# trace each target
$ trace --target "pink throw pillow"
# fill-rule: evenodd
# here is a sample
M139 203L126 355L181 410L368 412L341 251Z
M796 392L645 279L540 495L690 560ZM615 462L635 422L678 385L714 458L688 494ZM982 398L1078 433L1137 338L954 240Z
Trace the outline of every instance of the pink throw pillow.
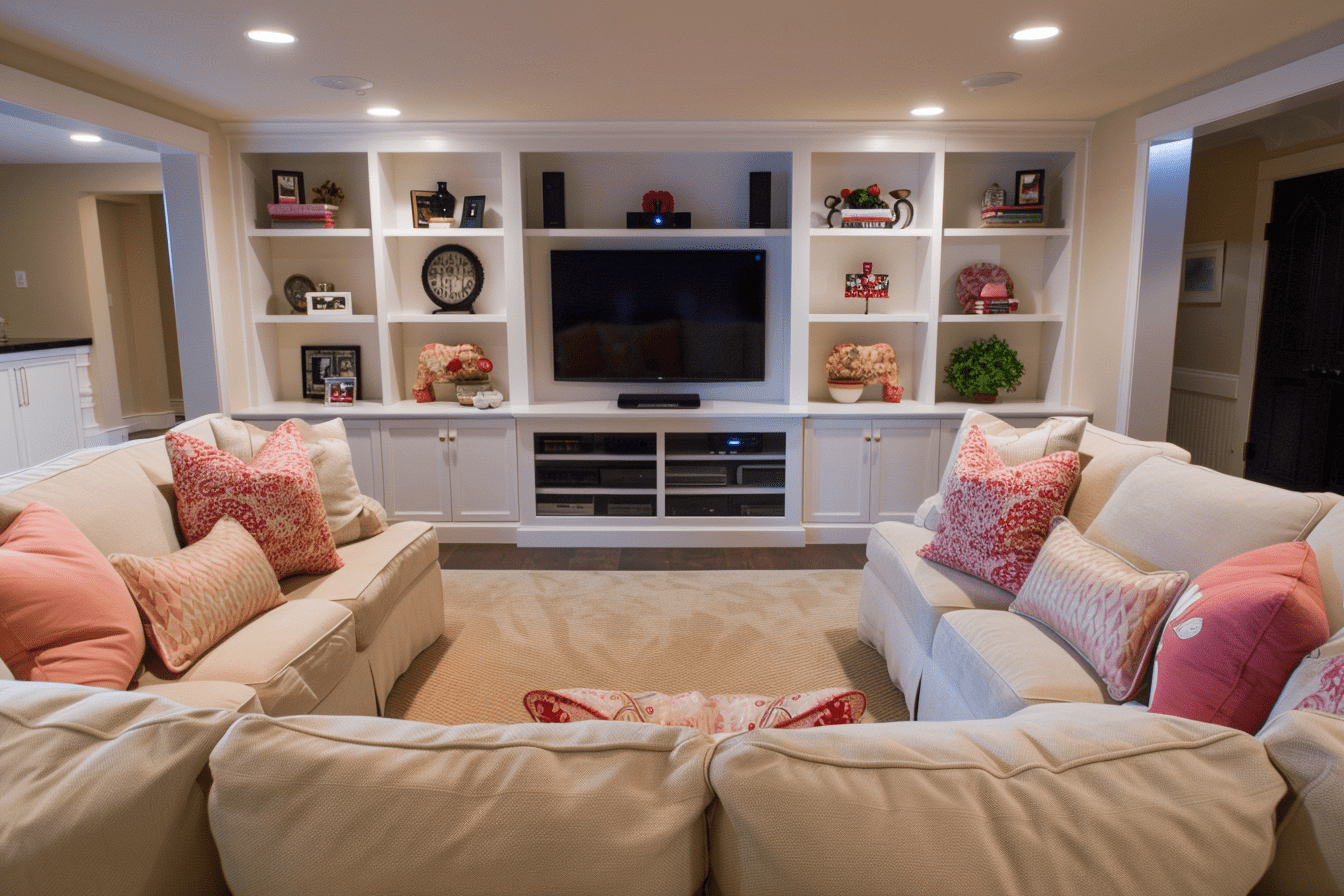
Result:
M709 734L747 731L762 728L795 729L856 722L866 709L866 697L861 691L835 688L789 695L773 699L755 695L718 695L707 697L698 692L670 695L654 692L638 694L592 689L536 690L524 695L524 704L532 718L540 722L566 722L590 720L634 721L692 727Z
M1149 710L1227 726L1255 734L1264 724L1293 671L1307 654L1322 645L1330 635L1315 552L1307 542L1289 542L1249 551L1225 561L1200 574L1178 602L1164 626L1156 657Z
M942 510L933 541L918 550L919 556L963 571L1017 594L1050 530L1051 519L1062 514L1079 472L1079 459L1076 451L1060 451L1013 466L1007 465L989 444L977 425L968 427L956 462L955 475L946 483Z
M249 464L191 435L169 432L165 437L172 469L180 524L189 545L205 537L223 516L233 516L256 540L279 578L298 573L323 574L342 568L343 562L336 550L313 467L294 421L287 421L275 429Z
M1314 710L1344 716L1344 654L1338 654L1323 660L1316 675L1315 690L1300 699L1292 708L1300 710Z
M260 546L240 523L228 516L221 518L206 537L187 547L157 559L117 553L108 558L124 581L147 621L144 626L147 637L170 671L184 672L207 650L247 620L285 602L276 575Z
M1140 690L1163 619L1189 579L1184 571L1141 571L1123 558L1085 539L1069 520L1059 517L1009 611L1034 619L1051 628L1083 656L1103 680L1112 699L1122 702L1130 699Z
M47 505L32 503L23 509L0 535L0 657L17 679L69 683L125 690L129 685L144 654L145 642L135 605L112 565L62 513Z

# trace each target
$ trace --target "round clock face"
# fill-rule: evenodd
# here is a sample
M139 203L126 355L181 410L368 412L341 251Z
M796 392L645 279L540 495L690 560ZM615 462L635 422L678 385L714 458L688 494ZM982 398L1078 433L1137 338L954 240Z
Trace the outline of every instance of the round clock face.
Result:
M437 248L427 257L422 269L422 283L429 297L443 310L457 311L469 310L481 291L484 277L481 262L473 252L461 245L445 245Z

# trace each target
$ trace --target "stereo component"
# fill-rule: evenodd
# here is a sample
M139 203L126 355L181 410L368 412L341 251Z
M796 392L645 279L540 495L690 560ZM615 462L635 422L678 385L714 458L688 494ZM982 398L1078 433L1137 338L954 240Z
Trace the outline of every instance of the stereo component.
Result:
M737 484L743 486L766 487L778 487L782 488L785 484L785 463L776 464L741 464L737 470Z
M538 500L537 505L537 515L581 516L583 515L590 516L594 515L594 501L584 501L567 502L559 501L546 501Z
M724 486L728 484L728 472L726 466L688 465L680 466L668 465L665 472L665 481L668 486Z
M720 454L759 453L763 450L763 440L761 434L733 434L711 433L706 435L707 449L709 453Z

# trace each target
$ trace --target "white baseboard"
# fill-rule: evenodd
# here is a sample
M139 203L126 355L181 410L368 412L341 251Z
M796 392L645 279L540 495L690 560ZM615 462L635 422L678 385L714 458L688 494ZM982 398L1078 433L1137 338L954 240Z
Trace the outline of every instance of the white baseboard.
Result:
M170 410L165 412L149 413L123 416L122 421L127 432L138 432L148 430L161 430L170 428L176 424L178 417L174 411Z
M110 446L121 444L128 441L130 431L127 427L123 426L104 430L97 430L91 431L86 429L83 435L83 443L86 448Z

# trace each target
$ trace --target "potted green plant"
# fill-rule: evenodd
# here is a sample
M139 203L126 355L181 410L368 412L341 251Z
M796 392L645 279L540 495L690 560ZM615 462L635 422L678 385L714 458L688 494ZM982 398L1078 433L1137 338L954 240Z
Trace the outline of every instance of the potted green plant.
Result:
M987 338L974 340L968 345L952 350L949 364L945 368L945 382L962 395L984 403L996 401L998 390L1014 391L1020 384L1025 370L1015 351L1004 341L993 335Z

